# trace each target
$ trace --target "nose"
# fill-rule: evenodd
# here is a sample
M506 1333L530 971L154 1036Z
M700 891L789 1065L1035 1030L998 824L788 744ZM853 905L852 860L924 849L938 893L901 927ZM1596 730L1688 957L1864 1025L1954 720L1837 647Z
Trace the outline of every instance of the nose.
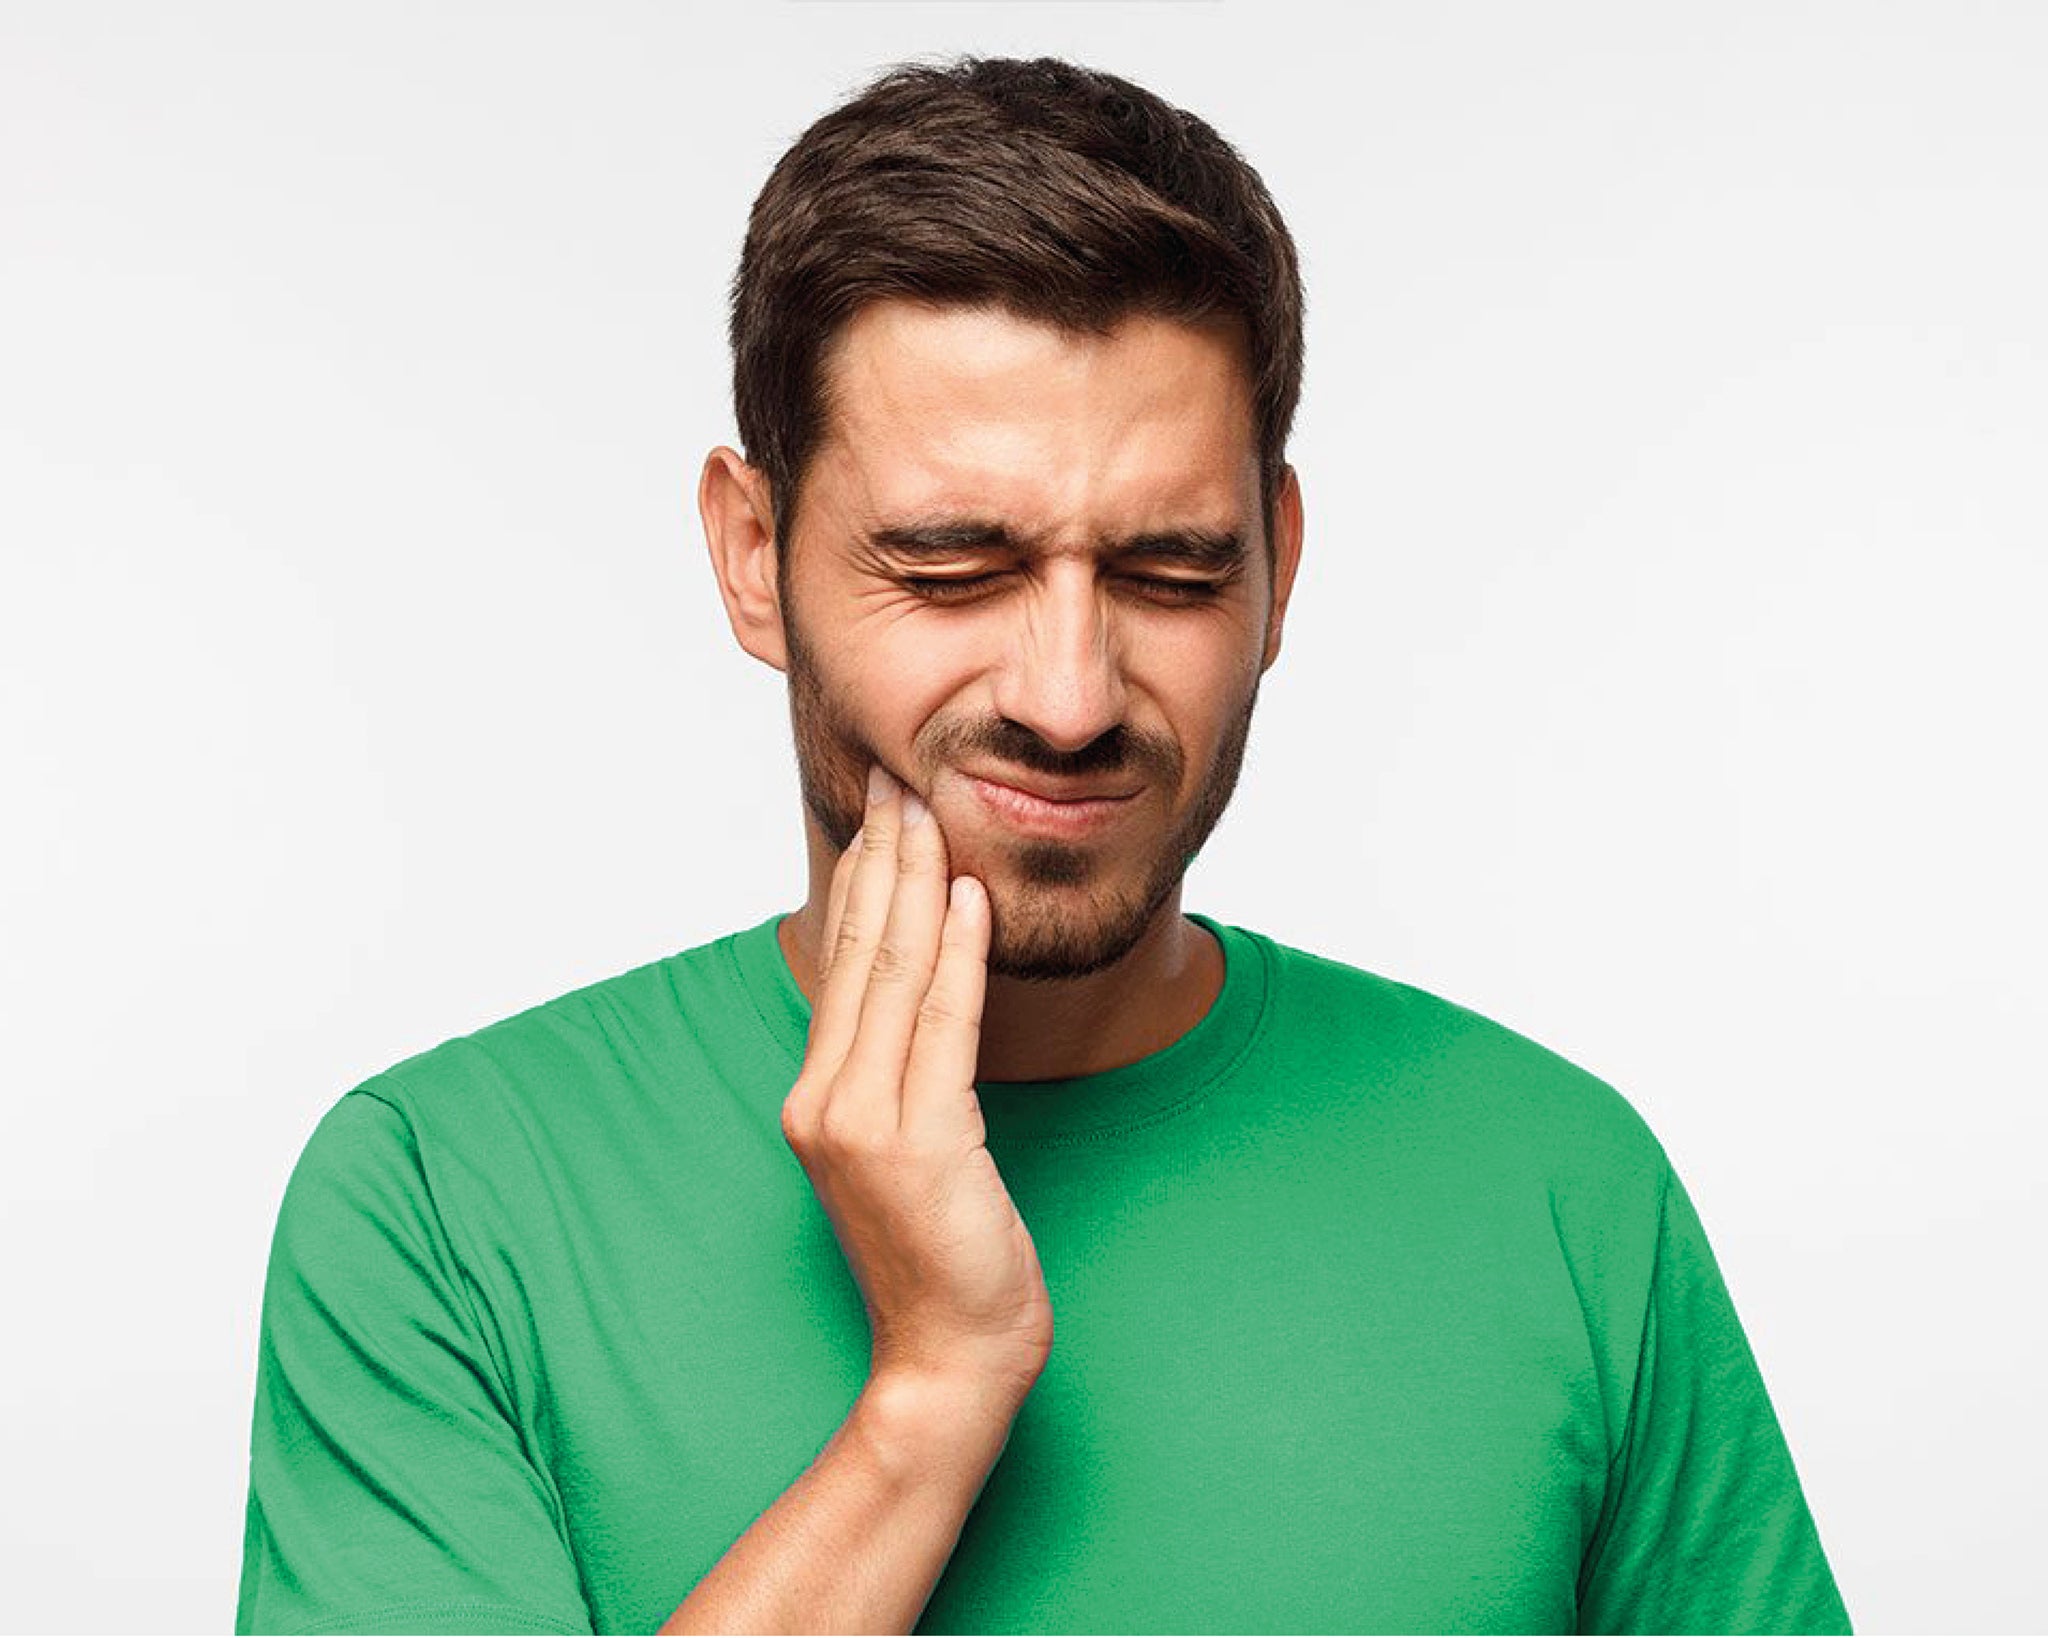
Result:
M1118 636L1091 563L1063 561L1048 566L1039 584L1019 602L1020 617L996 676L995 706L1005 716L1031 730L1048 746L1062 752L1077 752L1122 722L1127 702Z

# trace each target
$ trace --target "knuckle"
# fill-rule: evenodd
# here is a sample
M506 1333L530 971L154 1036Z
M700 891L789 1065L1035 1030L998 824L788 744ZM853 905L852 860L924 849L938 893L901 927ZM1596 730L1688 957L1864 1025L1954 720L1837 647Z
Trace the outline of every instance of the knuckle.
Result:
M885 985L901 985L913 982L920 976L917 963L896 944L885 941L875 952L870 970L871 979Z
M815 1099L805 1094L800 1082L799 1087L784 1101L780 1114L780 1126L785 1141L794 1149L806 1148L812 1143L817 1126L817 1112Z
M844 1102L827 1105L819 1120L815 1140L820 1149L836 1158L871 1160L886 1154L893 1134L882 1131L864 1114L850 1111Z
M932 818L913 829L905 832L899 850L899 870L905 873L928 869L935 860L943 859L944 843L936 819Z
M861 923L850 906L842 916L834 941L831 958L834 964L854 951L862 941L863 936Z
M935 992L927 995L919 1007L917 1017L920 1026L930 1026L942 1029L953 1028L967 1021L965 1014L949 997Z

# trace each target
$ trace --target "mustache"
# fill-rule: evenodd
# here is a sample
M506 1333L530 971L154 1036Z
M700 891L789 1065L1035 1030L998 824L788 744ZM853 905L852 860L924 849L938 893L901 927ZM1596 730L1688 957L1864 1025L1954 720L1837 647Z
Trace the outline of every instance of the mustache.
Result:
M1061 753L1022 725L1007 720L947 738L947 743L937 749L946 762L977 758L1055 778L1082 779L1090 776L1142 771L1158 775L1173 773L1174 754L1118 725L1076 751Z

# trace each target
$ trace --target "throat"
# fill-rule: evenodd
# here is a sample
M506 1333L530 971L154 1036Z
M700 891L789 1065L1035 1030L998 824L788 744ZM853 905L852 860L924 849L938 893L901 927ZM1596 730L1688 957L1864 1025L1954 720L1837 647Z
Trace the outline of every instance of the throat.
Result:
M984 1006L978 1081L1033 1082L1071 1079L1124 1067L1172 1046L1207 1015L1223 989L1226 962L1215 936L1198 924L1176 914L1163 925L1163 937L1142 941L1124 962L1084 978L1050 983L989 976Z

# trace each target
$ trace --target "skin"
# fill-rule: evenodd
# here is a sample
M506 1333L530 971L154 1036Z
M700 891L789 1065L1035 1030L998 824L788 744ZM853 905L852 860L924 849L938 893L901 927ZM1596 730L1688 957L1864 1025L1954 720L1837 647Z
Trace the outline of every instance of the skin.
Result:
M1223 958L1213 938L1180 911L1184 868L1224 813L1238 775L1261 678L1276 658L1303 537L1299 485L1290 467L1275 497L1271 572L1260 505L1252 397L1236 327L1131 315L1105 335L1075 334L1001 311L887 300L856 312L826 357L828 427L806 471L785 580L764 476L728 447L710 452L699 488L700 513L728 617L741 648L787 675L805 814L808 896L777 928L792 974L815 1007L834 867L863 821L870 764L878 763L928 804L943 838L947 872L983 883L992 920L977 1080L1055 1080L1121 1066L1170 1045L1205 1015L1222 986ZM1067 777L1132 792L1110 824L1073 840L1025 836L986 811L968 771L998 778ZM1238 569L1224 573L1109 551L1108 544L1173 533L1236 536L1244 547ZM873 537L887 527L996 524L1008 539L912 556ZM910 582L993 577L936 600ZM1150 582L1178 580L1215 588L1198 598Z

